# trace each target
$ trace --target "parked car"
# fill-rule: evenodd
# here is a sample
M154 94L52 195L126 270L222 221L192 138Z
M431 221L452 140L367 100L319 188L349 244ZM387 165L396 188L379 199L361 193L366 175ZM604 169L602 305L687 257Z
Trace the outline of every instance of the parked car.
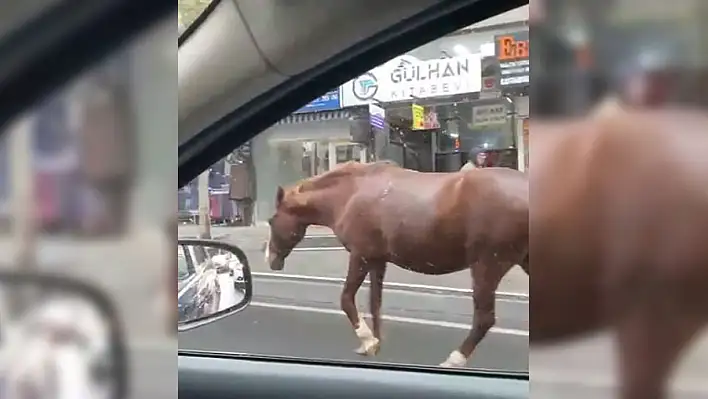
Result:
M211 259L215 266L218 274L227 273L232 277L236 288L240 290L244 290L245 286L243 270L243 265L235 255L231 253L223 253L212 256Z
M221 290L216 269L203 248L194 246L178 246L178 304L179 320L190 320L218 312Z

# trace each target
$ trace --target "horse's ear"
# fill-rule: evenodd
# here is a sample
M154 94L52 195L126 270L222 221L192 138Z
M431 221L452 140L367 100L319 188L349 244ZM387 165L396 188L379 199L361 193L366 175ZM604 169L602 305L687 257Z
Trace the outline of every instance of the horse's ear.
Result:
M285 193L284 190L281 186L278 186L277 190L276 199L276 207L279 207L281 204L284 198Z

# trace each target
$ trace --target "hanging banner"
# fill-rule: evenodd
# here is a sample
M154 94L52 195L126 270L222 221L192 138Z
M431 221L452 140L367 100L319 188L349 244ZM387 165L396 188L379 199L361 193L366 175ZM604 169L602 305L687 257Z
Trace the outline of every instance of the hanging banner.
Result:
M507 110L505 104L496 104L492 105L482 105L473 107L472 118L472 125L476 128L480 127L497 126L505 124L507 121Z
M416 104L412 104L412 117L413 123L412 130L421 130L425 129L425 110L423 106Z
M499 86L500 76L500 71L499 60L494 56L482 57L481 64L481 78L480 99L498 98L501 97L501 91Z
M427 129L437 129L441 127L438 119L438 115L434 108L431 107L431 108L425 111L424 128Z
M369 108L370 124L374 127L380 129L384 129L385 125L385 110L381 107L374 104L369 104Z

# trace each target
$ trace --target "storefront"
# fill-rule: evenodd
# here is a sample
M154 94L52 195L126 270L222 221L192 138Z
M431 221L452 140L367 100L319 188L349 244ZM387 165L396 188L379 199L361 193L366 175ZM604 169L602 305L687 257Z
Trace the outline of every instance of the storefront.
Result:
M278 186L286 186L301 180L327 171L339 164L352 160L367 162L367 147L351 141L352 130L356 128L355 113L340 109L340 92L339 88L325 94L254 138L251 145L255 183L255 200L254 219L261 224L274 212L274 199Z
M285 186L329 170L338 164L352 160L364 162L382 159L394 160L405 167L423 171L457 171L473 151L488 151L490 164L524 169L524 164L522 127L528 115L528 100L523 89L529 84L517 85L515 80L501 80L501 74L495 74L495 95L483 90L483 56L492 56L494 65L498 65L495 39L510 30L505 27L485 33L474 33L437 41L394 59L347 82L338 88L322 96L257 136L251 141L254 208L255 223L264 223L274 210L274 198L278 186ZM382 116L381 125L369 109L373 106Z
M529 117L530 57L530 43L528 30L522 30L495 36L495 54L493 60L492 75L495 80L494 89L488 92L497 92L499 96L512 99L515 112L515 135L518 145L518 164L520 170L527 170L529 157L528 134L530 121Z
M376 104L384 110L386 125L384 129L373 129L369 147L375 159L391 159L408 168L424 171L457 171L473 152L482 151L494 154L488 158L496 164L516 168L518 161L516 149L517 141L515 134L515 107L514 102L500 96L493 98L481 98L482 53L426 60L420 60L408 55L401 56L342 85L342 108L365 111L369 104ZM384 145L376 145L377 140L387 141Z

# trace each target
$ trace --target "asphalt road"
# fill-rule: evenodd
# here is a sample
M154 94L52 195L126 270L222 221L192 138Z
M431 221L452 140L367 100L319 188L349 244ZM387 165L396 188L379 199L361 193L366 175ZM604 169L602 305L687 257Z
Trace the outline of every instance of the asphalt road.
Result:
M339 285L260 280L254 280L254 302L250 307L240 313L206 326L179 334L179 348L196 349L359 361L366 360L400 363L435 365L445 359L451 350L455 349L467 334L472 315L472 301L467 298L388 290L384 294L384 334L381 352L376 358L364 359L352 353L358 342L338 305L340 289ZM469 367L523 371L528 371L528 307L526 303L511 301L498 301L498 327L487 336L470 362ZM365 288L359 294L359 310L367 312Z
M615 346L611 334L605 333L584 339L546 348L532 348L529 354L529 364L531 371L531 388L534 396L552 399L576 398L581 399L617 397L614 394L617 383L617 370L615 358ZM681 359L675 373L672 384L672 399L708 398L708 381L705 377L708 369L708 334L704 334Z

